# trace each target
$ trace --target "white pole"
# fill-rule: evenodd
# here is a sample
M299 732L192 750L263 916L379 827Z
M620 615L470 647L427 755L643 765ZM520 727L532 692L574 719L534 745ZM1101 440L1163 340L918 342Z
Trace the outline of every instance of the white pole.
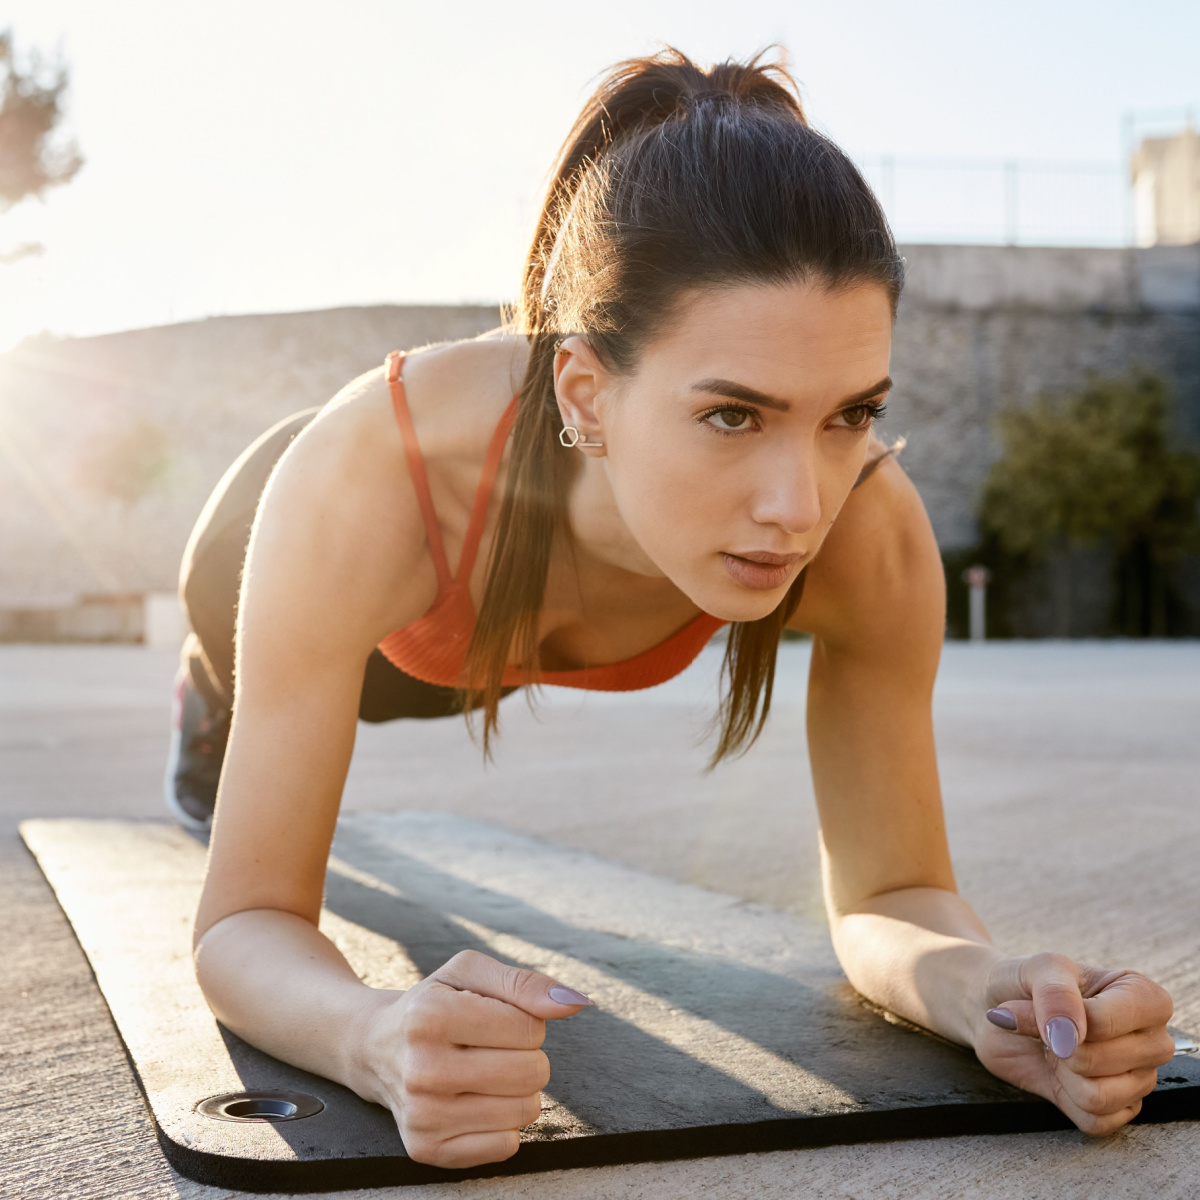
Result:
M983 641L986 637L986 588L991 575L986 567L979 565L968 567L963 576L969 587L969 636L971 641Z

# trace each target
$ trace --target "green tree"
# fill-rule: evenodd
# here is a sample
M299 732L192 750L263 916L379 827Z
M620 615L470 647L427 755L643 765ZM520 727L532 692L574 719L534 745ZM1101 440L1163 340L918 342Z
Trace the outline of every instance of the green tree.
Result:
M1016 563L1032 564L1056 557L1064 580L1064 603L1069 607L1069 546L1111 545L1117 560L1118 628L1126 634L1160 636L1166 634L1169 567L1185 555L1200 550L1200 456L1192 449L1178 447L1172 430L1169 388L1160 375L1140 370L1121 378L1092 377L1077 393L1042 397L1030 407L1011 407L998 416L997 427L1004 449L985 482L978 516L982 535Z
M69 182L84 163L74 142L56 140L54 134L64 115L63 100L68 83L68 70L61 61L47 62L35 51L18 59L11 30L0 32L0 213L29 197L42 197L48 189ZM41 253L42 246L28 243L0 255L0 262L13 262L30 254Z

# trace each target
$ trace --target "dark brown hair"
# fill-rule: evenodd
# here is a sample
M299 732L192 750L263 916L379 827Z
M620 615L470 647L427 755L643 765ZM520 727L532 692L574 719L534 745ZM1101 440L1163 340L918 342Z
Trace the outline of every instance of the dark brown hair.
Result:
M530 684L537 684L538 627L553 546L568 533L564 518L568 488L579 462L558 443L562 424L552 380L556 339L568 333L583 333L602 364L616 372L632 372L640 350L662 329L685 290L733 284L820 281L831 289L869 281L885 287L895 311L902 283L902 264L882 210L861 175L839 148L807 124L792 77L779 65L729 61L705 71L674 49L616 64L589 99L563 146L538 223L512 323L531 343L527 372L519 397L506 487L480 612L464 665L464 706L484 708L484 748L496 726L504 666L515 647ZM732 623L725 651L719 739L712 761L749 748L763 727L770 705L779 637L800 600L803 573L773 612L758 620Z

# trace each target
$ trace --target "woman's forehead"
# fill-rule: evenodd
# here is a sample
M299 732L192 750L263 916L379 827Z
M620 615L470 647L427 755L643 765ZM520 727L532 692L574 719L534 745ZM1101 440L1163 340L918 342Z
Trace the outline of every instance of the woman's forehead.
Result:
M891 344L892 322L889 298L882 286L869 284L834 289L807 283L748 285L706 290L685 298L668 327L646 349L642 365L649 370L666 370L691 377L732 379L766 393L796 376L830 371L872 374L863 387L886 375Z

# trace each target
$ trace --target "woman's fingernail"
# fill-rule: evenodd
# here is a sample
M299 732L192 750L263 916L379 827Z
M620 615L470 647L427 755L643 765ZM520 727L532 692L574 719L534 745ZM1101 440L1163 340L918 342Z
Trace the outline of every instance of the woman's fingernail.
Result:
M987 1011L986 1016L991 1023L1001 1028L1014 1032L1018 1027L1018 1020L1011 1011L1003 1008L994 1008Z
M574 989L557 983L548 990L548 994L551 999L558 1003L566 1005L594 1006L594 1002L586 995Z
M1078 1031L1076 1025L1071 1019L1064 1017L1056 1017L1048 1021L1046 1027L1046 1037L1051 1050L1058 1058L1063 1059L1069 1058L1075 1051L1078 1045Z

